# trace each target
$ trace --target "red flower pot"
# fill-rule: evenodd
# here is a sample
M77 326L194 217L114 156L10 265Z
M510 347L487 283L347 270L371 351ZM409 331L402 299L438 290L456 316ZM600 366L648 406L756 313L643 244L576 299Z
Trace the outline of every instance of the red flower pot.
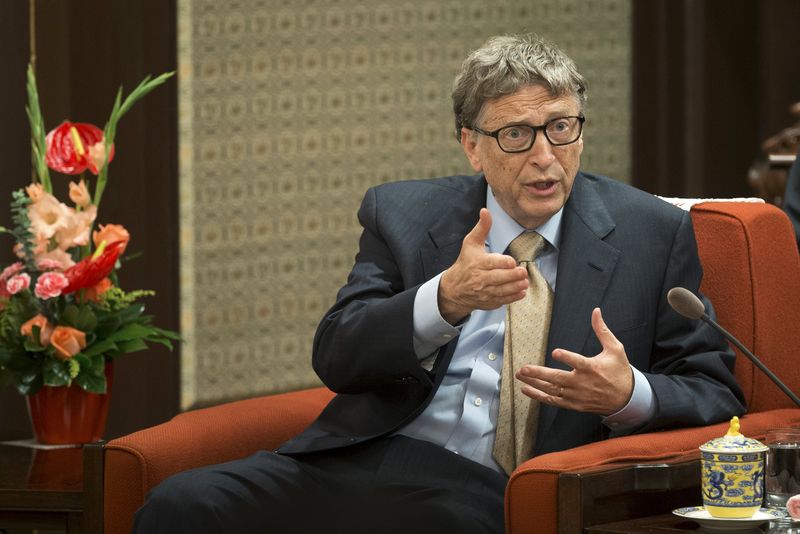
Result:
M38 442L44 444L74 444L95 442L101 439L105 429L113 381L113 364L109 361L104 368L107 381L107 393L103 394L88 393L75 383L70 386L56 387L44 386L37 393L27 396L28 407L35 437Z

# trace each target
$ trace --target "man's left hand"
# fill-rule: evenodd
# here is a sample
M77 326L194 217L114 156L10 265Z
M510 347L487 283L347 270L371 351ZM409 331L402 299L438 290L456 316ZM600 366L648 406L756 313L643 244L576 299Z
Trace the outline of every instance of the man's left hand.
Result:
M571 371L531 365L524 366L516 373L516 378L524 383L522 390L524 394L543 403L573 410L608 416L620 410L628 403L633 390L634 378L623 345L609 329L603 319L599 308L595 308L592 313L592 327L602 347L602 351L594 357L586 357L580 354L561 349L553 350L553 358L571 367Z

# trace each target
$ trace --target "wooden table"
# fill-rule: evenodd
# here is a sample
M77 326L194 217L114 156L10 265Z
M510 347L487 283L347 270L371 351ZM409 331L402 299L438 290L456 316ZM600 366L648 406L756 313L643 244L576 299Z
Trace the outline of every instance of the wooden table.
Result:
M585 534L674 534L690 532L707 533L715 531L705 530L696 522L670 514L666 514L592 526L585 529ZM763 526L748 530L739 531L747 534L767 532L769 524L765 522Z
M43 529L67 532L69 534L100 534L102 530L102 443L72 448L51 449L47 450L0 444L0 530L13 534L28 532L32 529Z

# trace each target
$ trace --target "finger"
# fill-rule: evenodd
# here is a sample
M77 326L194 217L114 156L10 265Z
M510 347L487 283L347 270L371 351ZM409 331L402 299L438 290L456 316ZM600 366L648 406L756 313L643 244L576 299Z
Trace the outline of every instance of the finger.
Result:
M527 377L523 376L517 377L522 383L538 390L546 394L556 396L560 396L561 392L567 388L564 385L557 382L554 382Z
M581 354L563 349L555 349L552 354L554 359L565 364L574 369L580 370L586 368L589 359Z
M504 254L494 253L490 253L486 255L483 265L481 266L487 269L513 269L518 268L518 276L528 278L526 267L519 266L513 257Z
M483 274L487 286L495 286L512 285L518 289L523 290L527 288L529 284L529 279L525 268L520 267L511 269L492 269Z
M594 308L591 321L593 329L604 350L617 353L621 344L605 323L602 316L600 308Z
M565 399L556 395L552 395L531 386L526 385L521 388L521 392L532 399L544 404L568 408L570 407L570 403L565 401Z
M543 382L562 385L568 382L573 372L542 366L529 364L521 367L517 373L517 378L529 384L533 385L532 381L537 380Z
M483 247L487 239L492 223L491 213L485 208L481 208L479 215L479 221L471 231L464 237L464 242L477 246Z

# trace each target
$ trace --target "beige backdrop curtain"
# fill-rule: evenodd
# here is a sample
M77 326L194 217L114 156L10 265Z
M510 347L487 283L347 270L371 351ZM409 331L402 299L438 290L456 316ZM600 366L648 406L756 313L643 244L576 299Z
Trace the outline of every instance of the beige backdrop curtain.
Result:
M313 331L345 279L355 253L359 231L355 214L366 187L384 182L471 172L453 134L449 95L452 80L466 54L493 34L535 31L556 42L573 57L590 83L583 168L628 181L630 164L630 0L377 1L333 0L179 0L179 71L182 330L187 340L182 353L182 407L308 387L320 384L309 365Z

